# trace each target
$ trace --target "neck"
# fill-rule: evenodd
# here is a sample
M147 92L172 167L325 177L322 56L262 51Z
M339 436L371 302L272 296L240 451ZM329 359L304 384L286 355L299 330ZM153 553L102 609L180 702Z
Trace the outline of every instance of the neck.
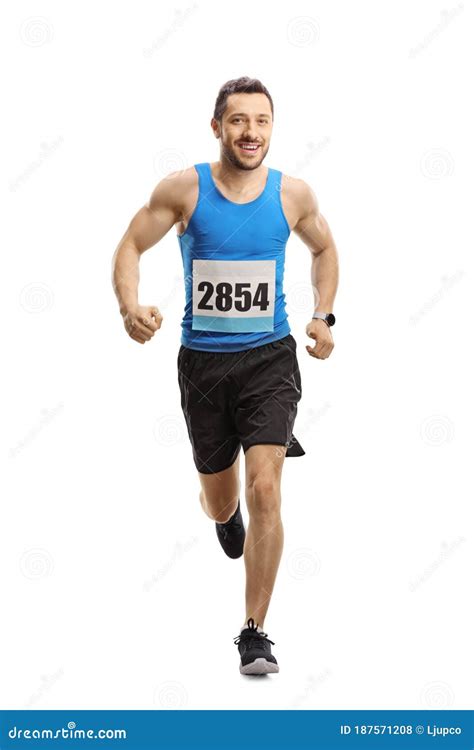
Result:
M261 164L254 169L240 169L230 162L222 158L221 160L211 165L213 176L231 192L236 195L243 195L251 193L259 188L265 180L268 171L266 167Z

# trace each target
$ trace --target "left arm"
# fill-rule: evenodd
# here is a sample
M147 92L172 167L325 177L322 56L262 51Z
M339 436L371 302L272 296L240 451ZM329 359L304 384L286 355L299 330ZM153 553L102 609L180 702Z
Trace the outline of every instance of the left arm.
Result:
M311 253L311 282L314 294L314 312L333 312L334 303L338 285L339 273L338 252L329 225L319 210L319 206L315 195L311 188L302 180L298 180L298 209L300 213L300 217L294 228L295 232L307 246ZM306 334L317 342L314 347L306 346L308 353L319 359L326 359L331 353L334 346L331 330L323 320L313 318L306 328Z

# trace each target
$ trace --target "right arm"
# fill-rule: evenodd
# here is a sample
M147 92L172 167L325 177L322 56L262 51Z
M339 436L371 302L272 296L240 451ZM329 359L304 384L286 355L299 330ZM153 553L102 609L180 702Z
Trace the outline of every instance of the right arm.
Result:
M141 208L133 218L115 251L112 261L112 285L117 298L126 329L130 336L141 343L149 340L157 329L161 327L162 316L156 307L140 306L138 302L139 268L139 261L141 254L161 240L165 235L180 218L181 210L179 203L179 177L171 175L157 185L146 205Z

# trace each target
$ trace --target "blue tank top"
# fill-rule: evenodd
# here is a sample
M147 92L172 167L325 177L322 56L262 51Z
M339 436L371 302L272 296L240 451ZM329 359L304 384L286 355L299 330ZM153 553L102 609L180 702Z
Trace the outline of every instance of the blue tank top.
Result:
M178 236L184 269L186 302L182 326L181 344L192 349L214 352L235 352L261 346L284 337L290 333L283 290L285 251L290 229L281 206L281 171L269 168L266 185L262 193L254 200L241 205L225 198L214 183L209 163L194 164L199 180L198 200L185 232Z

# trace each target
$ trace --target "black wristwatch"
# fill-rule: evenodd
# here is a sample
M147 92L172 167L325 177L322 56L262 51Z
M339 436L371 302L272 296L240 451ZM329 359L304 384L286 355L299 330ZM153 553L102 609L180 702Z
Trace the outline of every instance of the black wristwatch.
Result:
M314 319L321 319L325 321L329 328L335 324L336 320L336 319L333 313L315 312L312 317Z

